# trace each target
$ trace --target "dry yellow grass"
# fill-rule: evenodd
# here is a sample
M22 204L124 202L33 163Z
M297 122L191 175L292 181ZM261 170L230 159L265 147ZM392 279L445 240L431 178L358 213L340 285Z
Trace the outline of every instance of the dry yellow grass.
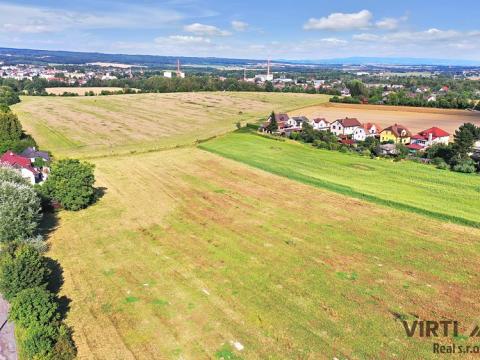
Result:
M176 94L149 94L62 98L42 97L23 97L22 102L14 107L14 111L19 115L25 129L34 135L40 146L53 152L58 156L74 156L79 157L145 151L194 143L197 140L221 134L234 129L236 122L257 121L266 117L273 110L290 110L327 101L328 97L320 95L294 94L222 93L178 93Z
M471 112L464 110L456 110L393 106L369 105L341 104L328 103L318 106L314 106L292 112L291 115L304 115L310 118L324 117L330 122L341 118L350 117L354 117L358 118L360 122L375 122L384 127L397 123L405 126L413 132L418 132L433 126L437 126L445 130L451 134L463 123L470 122L480 126L480 113Z
M61 95L65 92L74 93L78 94L80 96L84 96L86 91L87 92L93 91L96 95L100 94L102 90L111 91L116 91L123 90L123 88L119 87L54 87L52 88L46 88L46 91L48 94Z
M225 342L240 341L246 348L237 354L245 359L290 358L328 359L337 358L431 358L431 340L408 339L393 313L410 317L415 314L422 318L454 318L469 326L478 312L479 277L476 258L480 241L480 231L452 225L347 198L265 173L193 148L123 157L96 159L98 185L107 189L99 203L80 213L61 213L59 228L51 236L51 256L59 260L64 269L65 282L62 293L72 299L68 322L73 326L80 359L212 359Z

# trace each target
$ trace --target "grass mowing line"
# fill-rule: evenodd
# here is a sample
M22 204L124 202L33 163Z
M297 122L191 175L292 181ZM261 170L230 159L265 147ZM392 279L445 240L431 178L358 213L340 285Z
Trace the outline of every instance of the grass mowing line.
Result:
M396 201L389 200L373 195L363 193L355 190L348 186L343 185L290 171L285 171L272 167L267 164L257 162L251 158L240 157L233 154L229 154L210 148L204 144L198 144L199 148L223 157L240 162L276 175L282 176L290 179L321 188L344 195L382 205L427 216L444 221L448 221L459 224L476 228L480 228L480 222L475 221L452 215L432 211ZM267 137L262 137L270 140Z

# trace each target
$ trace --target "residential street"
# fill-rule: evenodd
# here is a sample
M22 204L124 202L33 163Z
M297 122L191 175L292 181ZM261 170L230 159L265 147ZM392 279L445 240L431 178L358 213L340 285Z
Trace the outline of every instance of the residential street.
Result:
M8 304L0 295L0 360L17 360L17 356L15 340L13 323L7 321L8 308Z

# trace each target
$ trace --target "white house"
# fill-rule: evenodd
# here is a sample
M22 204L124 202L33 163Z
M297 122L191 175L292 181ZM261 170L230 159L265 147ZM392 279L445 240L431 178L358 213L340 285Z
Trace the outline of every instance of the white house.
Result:
M335 121L330 124L330 131L336 135L338 136L343 135L353 135L355 129L362 126L360 122L355 118L348 118L348 117L344 119L339 119Z
M423 147L427 147L431 146L435 144L443 144L447 145L449 142L450 134L443 130L437 127L433 127L416 134L411 137L411 144L416 144Z
M362 125L363 130L364 129L366 136L367 137L374 137L379 136L382 129L378 124L372 123L366 123Z
M366 138L366 133L363 127L359 127L355 128L353 133L352 135L352 139L356 141L364 141Z
M299 116L301 117L292 117L288 119L287 124L290 127L298 128L302 128L303 126L303 122L307 122L310 123L309 119L304 116Z
M314 129L315 130L319 130L324 131L329 130L330 126L330 122L329 122L324 118L315 118L315 119L311 121L311 124Z

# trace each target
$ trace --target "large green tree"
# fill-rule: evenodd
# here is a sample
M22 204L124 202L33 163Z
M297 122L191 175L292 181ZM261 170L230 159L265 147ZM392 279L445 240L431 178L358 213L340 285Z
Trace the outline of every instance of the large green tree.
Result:
M86 207L94 201L95 197L95 190L93 186L95 181L94 172L94 165L86 162L82 162L75 159L65 159L53 164L51 168L51 172L44 185L44 192L53 199L57 201L67 210L79 210Z
M22 135L22 128L21 124L16 115L9 111L8 112L0 111L0 142L17 141L21 139Z
M366 86L359 80L353 80L349 82L346 85L350 92L351 96L355 97L362 96L368 96L368 90Z
M4 104L8 106L15 104L21 101L18 95L11 87L7 86L0 86L0 104Z
M480 140L480 128L471 123L465 123L458 128L455 132L454 137L454 143L453 148L455 152L458 159L462 159L466 158L471 151L476 140Z

